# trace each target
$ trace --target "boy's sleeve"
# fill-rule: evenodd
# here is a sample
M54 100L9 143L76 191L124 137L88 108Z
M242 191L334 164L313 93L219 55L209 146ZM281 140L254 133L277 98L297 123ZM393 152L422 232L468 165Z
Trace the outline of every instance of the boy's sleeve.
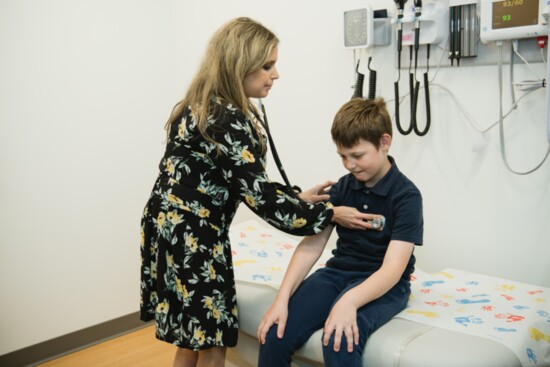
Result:
M332 185L328 193L330 197L329 201L332 206L341 206L341 193L340 189L342 178L340 178L336 184Z
M396 240L414 243L416 245L422 245L423 239L423 215L422 198L420 192L417 190L411 190L398 200L395 208L393 225L391 239Z

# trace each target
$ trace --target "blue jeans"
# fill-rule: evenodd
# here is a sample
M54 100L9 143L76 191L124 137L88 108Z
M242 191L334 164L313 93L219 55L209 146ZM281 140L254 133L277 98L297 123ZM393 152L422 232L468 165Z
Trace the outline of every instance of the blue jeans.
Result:
M340 297L350 289L358 285L368 278L372 273L345 271L332 268L321 268L304 280L290 300L288 317L283 338L279 339L276 334L278 325L273 325L267 333L265 344L260 346L258 367L280 367L291 366L291 355L304 344L316 330L323 328L326 320L333 306ZM334 352L334 333L332 334L328 347L323 347L324 365L328 367L362 367L362 355L367 338L377 329L406 307L410 293L410 282L401 279L400 282L381 297L369 303L357 310L357 323L360 335L359 345L354 345L353 352L349 353L346 348L347 343L345 335L342 336L340 352Z

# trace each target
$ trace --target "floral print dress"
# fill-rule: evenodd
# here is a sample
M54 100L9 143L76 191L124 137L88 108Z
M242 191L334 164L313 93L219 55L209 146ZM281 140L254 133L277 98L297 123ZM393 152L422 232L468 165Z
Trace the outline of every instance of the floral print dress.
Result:
M200 350L218 346L236 346L238 331L238 314L231 252L228 231L238 206L242 201L259 216L278 229L294 235L309 235L320 232L332 218L332 210L324 204L308 204L285 193L280 184L270 181L265 170L266 158L259 141L266 138L257 134L250 120L239 110L218 99L218 110L215 116L210 116L209 134L218 145L203 138L199 132L195 118L188 108L184 110L180 120L171 126L165 154L159 166L160 172L144 210L141 223L141 317L143 321L156 320L156 338L184 348Z

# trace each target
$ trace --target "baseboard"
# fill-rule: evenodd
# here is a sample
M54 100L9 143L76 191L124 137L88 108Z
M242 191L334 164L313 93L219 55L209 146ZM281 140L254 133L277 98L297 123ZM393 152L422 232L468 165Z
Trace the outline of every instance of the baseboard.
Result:
M0 366L18 367L33 366L87 347L115 337L150 325L150 323L145 323L139 319L140 314L137 312L96 325L40 343L0 356Z

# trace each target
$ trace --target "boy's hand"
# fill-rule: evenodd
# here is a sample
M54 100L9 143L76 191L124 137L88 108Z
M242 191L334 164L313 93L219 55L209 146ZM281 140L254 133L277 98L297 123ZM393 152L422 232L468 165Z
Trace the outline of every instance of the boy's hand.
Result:
M333 307L325 323L323 339L323 345L327 347L332 334L334 331L334 351L337 352L341 349L342 337L343 335L347 341L347 350L350 354L353 350L353 345L359 345L359 332L356 319L356 308L342 297Z
M302 200L311 203L315 203L328 200L331 198L328 194L328 189L337 182L334 181L327 181L323 183L316 185L309 189L300 193L299 196Z
M257 336L258 340L261 344L265 344L265 338L267 333L273 324L278 324L277 329L277 335L279 339L282 339L288 316L288 307L286 303L274 302L270 307L263 317L258 328L257 332Z

